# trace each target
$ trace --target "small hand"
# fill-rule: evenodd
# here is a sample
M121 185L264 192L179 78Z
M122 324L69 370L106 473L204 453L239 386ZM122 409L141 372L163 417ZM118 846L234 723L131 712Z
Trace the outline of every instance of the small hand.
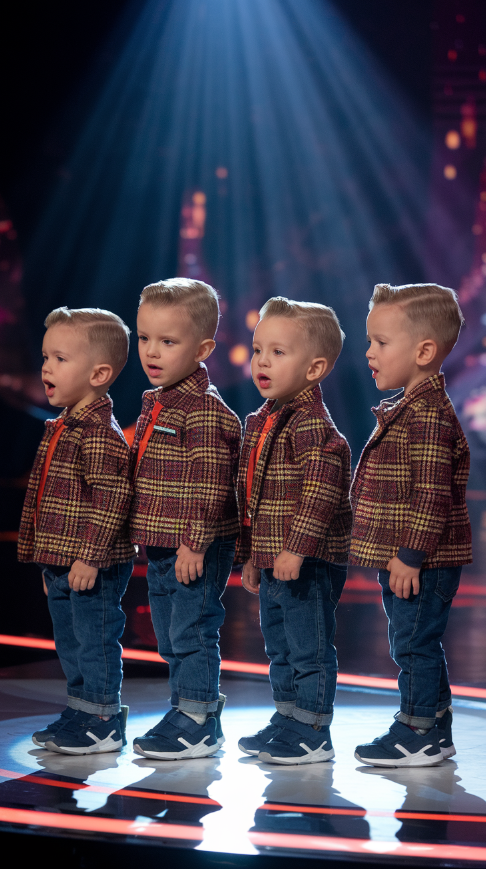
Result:
M403 598L408 599L412 590L414 595L418 594L420 589L420 579L419 581L420 568L414 568L406 565L396 556L387 563L387 570L390 571L389 586L391 591L399 598Z
M249 559L243 566L242 575L242 584L246 590L254 594L259 594L259 589L261 576L260 569L255 567Z
M301 566L304 559L300 556L290 552L284 549L277 557L274 562L273 574L275 578L284 581L288 581L299 578L299 575Z
M204 551L197 552L192 550L184 544L181 544L177 551L177 559L175 565L175 570L177 581L186 585L202 576L204 567Z
M42 572L42 580L43 590L45 595L48 596L48 590L45 578L44 572Z
M92 589L95 583L98 572L98 568L92 567L79 560L76 560L71 567L68 577L69 587L76 592L83 591Z

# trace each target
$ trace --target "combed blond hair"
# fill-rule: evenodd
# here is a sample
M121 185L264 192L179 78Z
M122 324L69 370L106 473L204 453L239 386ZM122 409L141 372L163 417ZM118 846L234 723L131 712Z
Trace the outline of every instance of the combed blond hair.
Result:
M150 304L155 307L172 306L184 306L192 321L201 339L214 338L217 330L220 316L218 294L213 287L204 282L178 277L147 285L143 290L140 297L140 305L144 303Z
M422 338L431 337L435 339L443 350L449 353L457 341L461 327L464 323L464 319L458 303L457 293L453 289L434 284L420 284L393 286L386 284L376 284L369 306L370 311L377 304L398 304L412 323L417 334Z
M45 320L44 324L47 329L59 324L68 325L73 328L80 328L84 331L90 347L100 351L101 355L99 361L107 362L113 367L114 379L121 371L125 365L128 357L130 331L128 327L119 316L107 310L95 308L70 309L64 306L52 311Z
M342 349L345 336L340 327L339 321L333 309L322 304L309 302L299 302L278 296L268 300L261 309L259 313L260 319L277 316L293 319L298 323L315 352L317 356L326 358L330 367L333 367Z

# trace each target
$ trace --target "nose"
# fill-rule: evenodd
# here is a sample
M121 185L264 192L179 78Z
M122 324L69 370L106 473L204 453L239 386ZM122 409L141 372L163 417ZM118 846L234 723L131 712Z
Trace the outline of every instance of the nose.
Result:
M370 345L365 355L367 359L371 359L373 355L373 353Z
M147 356L152 357L156 357L159 355L158 351L157 342L151 341L149 341L146 346L146 350Z

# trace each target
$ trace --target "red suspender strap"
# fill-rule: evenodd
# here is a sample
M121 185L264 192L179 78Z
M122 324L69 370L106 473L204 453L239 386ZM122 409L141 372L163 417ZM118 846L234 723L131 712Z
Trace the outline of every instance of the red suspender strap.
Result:
M147 425L142 438L139 444L137 456L136 468L137 468L142 458L153 430L155 423L160 412L163 408L163 406L158 400L155 404L151 414L151 418Z
M275 419L275 415L269 415L263 428L256 446L251 450L248 467L246 492L247 512L251 496L254 472L262 451L266 437L272 426ZM244 526L250 526L251 523L248 515L246 515L243 522Z
M37 495L36 504L36 515L39 511L40 505L44 490L46 481L52 458L54 452L63 429L66 428L63 419L59 419L56 423L47 451L42 469Z

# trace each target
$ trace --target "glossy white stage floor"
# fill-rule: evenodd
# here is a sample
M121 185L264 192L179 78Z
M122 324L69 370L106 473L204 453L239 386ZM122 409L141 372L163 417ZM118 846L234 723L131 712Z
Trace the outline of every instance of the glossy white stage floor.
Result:
M28 830L32 833L138 842L237 855L267 854L387 863L458 865L471 862L486 865L486 702L458 701L454 708L454 739L458 755L436 767L417 769L379 769L360 765L353 756L356 743L370 740L387 729L397 708L397 694L339 690L331 733L336 753L334 762L291 767L263 764L237 750L238 737L257 731L273 713L268 683L234 678L222 682L222 690L229 696L222 722L227 743L214 757L189 761L158 762L142 758L131 751L131 740L154 724L168 708L166 680L126 679L122 699L130 705L128 745L122 752L77 758L36 749L31 740L31 732L46 725L64 705L64 683L57 678L0 679L2 718L0 725L0 821L4 830Z

